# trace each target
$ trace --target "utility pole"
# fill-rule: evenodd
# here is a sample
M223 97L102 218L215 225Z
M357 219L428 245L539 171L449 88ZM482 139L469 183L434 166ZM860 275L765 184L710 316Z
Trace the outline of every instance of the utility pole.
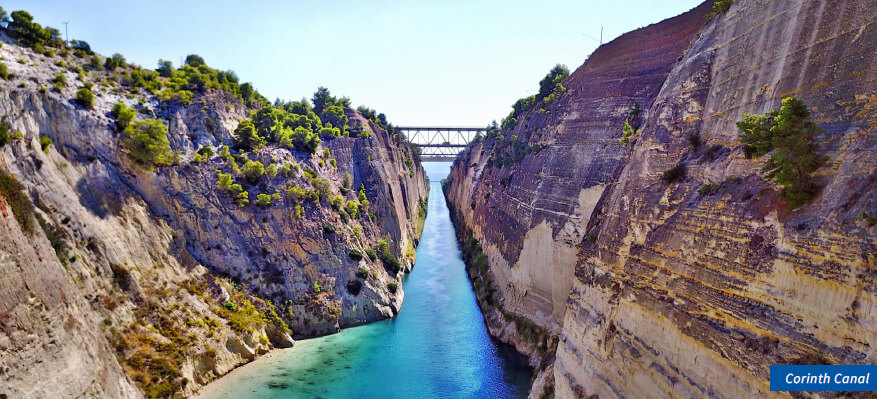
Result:
M602 45L603 29L602 25L601 27L600 38L600 46Z
M65 22L63 23L65 26L65 44L69 45L68 25L69 23L70 22Z

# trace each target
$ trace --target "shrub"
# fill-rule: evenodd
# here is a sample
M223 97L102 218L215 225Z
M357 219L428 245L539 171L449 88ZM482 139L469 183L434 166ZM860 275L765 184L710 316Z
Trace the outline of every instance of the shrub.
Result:
M124 131L126 137L122 142L122 146L129 151L129 156L139 163L149 167L160 165L172 165L175 159L175 155L171 150L167 134L167 128L160 120L150 119L143 121L136 121L128 125Z
M675 166L669 169L662 173L661 178L663 180L667 183L671 183L683 177L686 173L685 164L680 163Z
M113 71L119 67L126 67L126 62L125 57L118 53L114 53L111 57L106 58L104 64L104 68L109 71Z
M382 250L380 253L380 258L384 264L385 267L390 271L397 273L401 271L402 267L400 262L396 256L392 254L389 250Z
M704 195L709 195L718 190L719 186L715 183L710 180L708 183L702 185L698 190L699 194Z
M323 178L316 178L311 181L319 200L324 201L328 201L332 193L332 188L331 184L327 179Z
M58 72L52 79L53 86L53 90L57 92L61 92L67 83L66 76L63 72Z
M347 282L346 286L346 290L351 294L355 296L359 294L361 292L363 285L362 281L358 280L351 280Z
M398 284L394 282L391 282L387 284L387 288L389 291L390 292L394 294L398 291Z
M237 147L249 151L257 150L265 144L264 138L258 135L255 127L252 121L246 120L240 122L234 132L237 144Z
M335 228L331 225L327 224L323 224L322 226L322 230L324 234L334 234L335 232Z
M35 213L33 204L28 196L25 192L25 187L12 175L0 169L0 193L9 205L16 220L24 232L29 234L35 231L34 217Z
M127 127L134 119L136 115L136 110L132 107L128 107L124 104L120 102L115 104L111 111L111 115L116 119L115 125L119 131L124 131Z
M261 193L257 195L257 197L255 203L259 207L264 209L270 207L272 202L272 196L267 194Z
M75 101L80 105L84 107L89 109L93 109L94 103L94 94L90 89L82 87L84 88L79 89L76 93Z
M238 205L243 206L249 203L248 192L243 190L242 185L234 183L231 175L227 174L219 173L217 186L222 189L230 192Z
M0 148L8 144L10 136L9 134L10 124L3 119L0 123Z
M280 170L280 174L284 177L288 178L295 177L296 171L296 169L292 163L285 163L281 165Z
M377 254L375 250L370 248L363 249L365 253L371 261L376 261L377 259Z
M363 279L367 279L368 278L370 274L367 268L361 266L357 269L356 273L356 277Z
M287 189L287 194L290 200L297 204L302 202L306 196L306 191L302 188L297 186L293 186Z
M50 137L46 136L42 136L40 140L40 144L41 148L44 153L48 153L49 152L49 148L53 143L52 139Z
M269 177L273 178L277 176L278 174L278 170L275 163L270 164L266 167L265 172Z
M713 5L713 12L718 14L727 12L731 6L734 2L734 0L716 0Z
M389 246L388 242L386 238L381 238L377 243L377 249L380 251L387 251L389 250Z
M265 167L261 162L257 161L247 161L244 165L242 172L245 179L251 184L257 184L260 178L265 172Z
M342 186L347 189L351 188L353 183L353 179L350 173L346 172L342 175Z
M349 254L348 254L350 258L356 261L359 261L363 259L363 255L359 250L355 249L350 249Z
M743 114L743 121L736 123L741 132L740 137L746 159L771 154L761 171L765 177L782 186L780 194L791 208L795 209L808 203L816 193L816 187L812 174L828 159L817 152L816 136L823 130L810 119L810 112L802 101L793 97L783 98L781 108L764 115Z
M687 140L690 146L695 149L695 150L699 148L701 144L701 136L699 132L690 132L686 137Z
M351 218L358 218L360 214L359 205L355 200L347 201L347 202L345 206L345 211L349 214Z
M344 198L340 195L334 195L336 196L332 197L331 202L330 202L333 209L337 210L341 210L342 207L344 203Z
M619 138L619 142L624 146L628 144L630 139L636 132L631 126L627 119L625 119L621 138Z
M0 78L7 80L9 79L9 75L8 68L5 63L0 62Z
M208 157L212 156L214 153L211 147L204 145L196 152L199 154L203 156Z

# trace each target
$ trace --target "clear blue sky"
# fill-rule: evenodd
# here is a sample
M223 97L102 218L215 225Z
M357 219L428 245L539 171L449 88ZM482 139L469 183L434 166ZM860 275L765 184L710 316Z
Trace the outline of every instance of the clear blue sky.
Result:
M69 38L83 39L104 56L119 52L132 62L154 69L158 59L172 60L177 67L182 57L193 52L203 56L210 67L235 70L242 81L250 81L269 100L309 98L318 86L327 86L335 95L349 96L354 105L366 105L386 114L395 125L438 125L483 126L506 115L515 99L535 93L539 81L556 62L575 70L597 46L602 25L604 43L625 32L671 17L697 6L701 0L672 0L432 1L259 1L237 2L190 0L170 1L14 0L0 3L7 12L20 9L29 10L37 22L64 30L63 22L69 21Z

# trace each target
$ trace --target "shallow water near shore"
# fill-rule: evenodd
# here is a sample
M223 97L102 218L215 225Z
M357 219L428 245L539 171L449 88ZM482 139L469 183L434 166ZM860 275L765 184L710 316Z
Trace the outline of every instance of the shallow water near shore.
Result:
M200 397L209 399L234 398L524 398L529 390L532 371L526 364L525 358L489 336L465 270L440 184L448 173L451 163L425 163L424 167L431 181L429 210L413 270L404 280L405 298L400 314L396 318L343 330L337 334L297 342L294 348L280 350L241 368L207 386Z

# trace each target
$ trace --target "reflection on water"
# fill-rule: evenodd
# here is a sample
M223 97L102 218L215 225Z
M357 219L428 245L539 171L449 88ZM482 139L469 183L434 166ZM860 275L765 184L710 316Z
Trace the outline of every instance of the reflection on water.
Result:
M204 393L206 398L510 398L527 397L532 372L527 366L524 358L490 339L465 272L439 181L447 175L451 163L427 163L423 164L431 181L429 211L413 271L403 282L406 295L402 310L396 318L344 330L334 335L297 342L295 347L258 361L231 374ZM212 392L219 386L223 391Z

